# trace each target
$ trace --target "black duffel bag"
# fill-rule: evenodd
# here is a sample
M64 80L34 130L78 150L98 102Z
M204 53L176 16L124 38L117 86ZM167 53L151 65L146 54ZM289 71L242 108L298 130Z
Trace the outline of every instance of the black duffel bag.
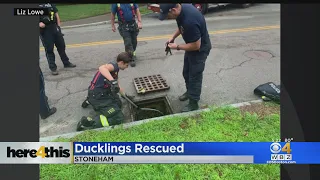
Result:
M258 87L254 89L254 94L262 98L263 100L268 101L273 101L277 103L280 103L280 85L275 85L275 84L271 82L267 82L269 83L262 84L258 86Z

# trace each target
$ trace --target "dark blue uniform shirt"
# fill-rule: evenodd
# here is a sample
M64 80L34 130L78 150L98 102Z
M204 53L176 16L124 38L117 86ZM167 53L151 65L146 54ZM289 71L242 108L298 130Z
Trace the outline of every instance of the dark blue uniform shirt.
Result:
M89 88L91 90L98 88L101 89L109 88L110 87L107 79L102 75L100 71L98 71L95 75L91 82L91 84ZM110 73L115 80L119 79L118 78L119 68L117 63L115 62L111 62L108 64L112 64L114 67L114 71L110 72Z
M40 4L39 7L48 9L49 13L49 15L41 16L40 17L40 22L42 22L47 25L50 24L52 24L57 23L57 19L55 15L58 11L58 10L54 4L46 3L44 4Z
M133 21L133 17L132 8L130 4L120 4L120 7L123 12L123 17L127 23L128 22ZM118 7L117 4L112 4L111 9L111 11L113 14L117 14L118 20L122 20L122 19L118 11ZM138 5L137 4L133 4L135 11L138 7Z
M181 4L182 7L180 15L176 19L178 27L183 38L186 43L190 43L195 42L200 39L201 39L201 43L200 52L202 52L209 53L212 47L206 24L205 18L204 17L199 10L195 8L192 4ZM196 51L194 52L198 52L200 51Z

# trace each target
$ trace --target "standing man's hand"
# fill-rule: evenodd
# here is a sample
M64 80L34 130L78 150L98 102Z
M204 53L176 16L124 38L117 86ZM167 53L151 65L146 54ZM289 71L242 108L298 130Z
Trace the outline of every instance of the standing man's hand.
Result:
M138 28L141 29L142 29L142 23L140 22L138 22Z
M175 43L169 43L168 46L170 49L177 49L177 46L179 46Z
M40 28L45 28L45 24L42 22L40 22L39 25Z
M166 41L165 45L166 47L169 43L173 43L175 39L174 38L170 38L170 39Z
M63 37L64 35L61 30L61 27L59 26L57 26L57 30Z
M115 22L115 12L113 13L112 11L111 14L111 21L112 31L115 32L116 32Z
M137 4L134 4L137 6L136 11L137 18L138 24L138 29L142 29L142 25L141 21L142 23L141 14Z

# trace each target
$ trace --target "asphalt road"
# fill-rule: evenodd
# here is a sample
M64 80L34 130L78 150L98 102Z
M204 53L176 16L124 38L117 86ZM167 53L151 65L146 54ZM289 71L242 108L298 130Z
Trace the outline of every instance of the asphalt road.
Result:
M213 9L206 15L207 24L213 47L210 55L207 60L204 76L201 105L218 105L236 103L258 99L253 93L254 88L263 83L269 82L280 83L280 4L261 4L244 9L233 8ZM45 120L40 120L40 137L62 134L75 131L77 123L82 116L89 114L92 108L82 109L81 104L86 95L88 86L95 72L99 66L115 59L116 55L125 49L120 35L111 31L110 24L104 25L63 30L67 47L67 53L72 62L78 65L76 69L64 69L58 54L56 52L56 61L60 74L56 76L52 76L49 70L44 51L40 48L41 65L46 81L46 92L49 98L50 106L57 107L58 112ZM184 80L182 76L183 58L184 53L180 51L173 51L173 56L166 56L164 50L164 43L177 28L174 20L159 21L156 14L150 14L143 17L143 28L140 33L137 54L138 59L136 67L120 72L119 82L128 94L135 95L137 99L158 96L167 95L175 113L178 113L187 102L181 102L177 100L179 95L185 92ZM133 77L161 74L167 81L170 86L170 90L143 96L137 95L133 83ZM127 115L128 109L125 105L124 111ZM180 37L176 42L184 42Z

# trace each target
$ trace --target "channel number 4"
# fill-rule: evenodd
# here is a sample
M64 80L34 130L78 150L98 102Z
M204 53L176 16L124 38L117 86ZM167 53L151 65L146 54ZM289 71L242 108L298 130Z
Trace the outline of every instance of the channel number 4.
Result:
M291 151L290 143L286 143L281 150L283 151L281 152L287 152L287 154L290 154L292 150Z
M45 150L45 146L42 146L37 150L36 155L41 157L44 158L48 155L46 154Z

